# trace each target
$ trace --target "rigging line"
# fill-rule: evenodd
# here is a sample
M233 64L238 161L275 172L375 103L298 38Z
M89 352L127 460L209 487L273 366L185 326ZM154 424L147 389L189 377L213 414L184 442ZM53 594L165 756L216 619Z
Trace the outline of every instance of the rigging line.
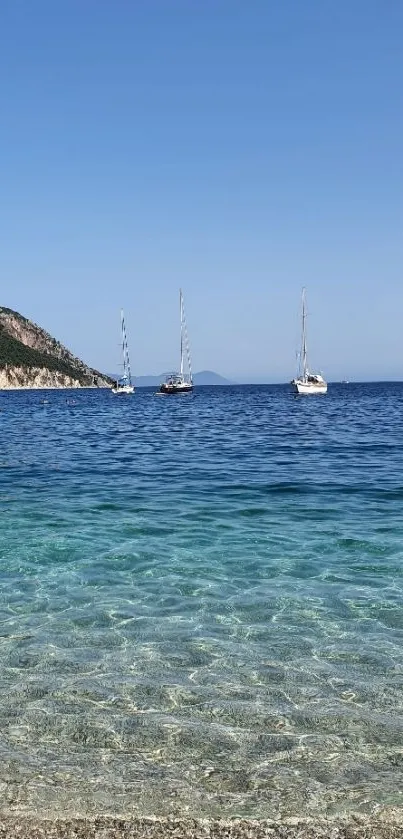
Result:
M183 299L183 294L182 296L182 319L183 327L184 341L188 365L190 382L192 382L192 371L191 362L190 347L187 326L186 318Z

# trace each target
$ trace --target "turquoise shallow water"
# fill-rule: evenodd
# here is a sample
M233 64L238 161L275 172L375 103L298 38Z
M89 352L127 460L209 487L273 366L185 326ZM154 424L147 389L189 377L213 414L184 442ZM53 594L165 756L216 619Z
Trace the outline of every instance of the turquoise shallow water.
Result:
M47 393L17 393L0 396L0 791L3 809L44 813L177 814L270 817L368 811L381 804L402 805L403 773L403 384L330 386L327 397L295 399L286 387L200 388L190 397L157 397L147 389L126 400L98 392Z

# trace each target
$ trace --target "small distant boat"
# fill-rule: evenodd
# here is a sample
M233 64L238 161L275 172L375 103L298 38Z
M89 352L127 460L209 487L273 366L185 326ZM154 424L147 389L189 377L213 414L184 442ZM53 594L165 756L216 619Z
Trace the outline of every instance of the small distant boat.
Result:
M122 344L123 366L123 372L121 377L117 379L116 383L112 388L112 393L119 395L130 395L135 392L135 388L132 383L130 363L128 349L126 330L123 310L121 310L121 322Z
M167 394L172 394L187 393L193 391L193 383L191 365L190 350L185 317L183 296L182 289L180 289L180 373L172 373L167 376L165 381L160 385L160 393ZM186 352L188 371L185 375L184 368L184 356Z
M303 287L302 294L302 328L301 351L299 355L299 370L297 376L291 383L294 389L298 394L302 395L327 394L327 384L322 375L318 373L311 373L308 368L306 330L306 291Z

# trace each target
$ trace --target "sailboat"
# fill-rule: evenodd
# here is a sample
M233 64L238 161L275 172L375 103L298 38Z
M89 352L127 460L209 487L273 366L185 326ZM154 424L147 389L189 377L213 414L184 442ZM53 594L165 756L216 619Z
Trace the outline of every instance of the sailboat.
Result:
M130 363L128 349L126 330L123 310L121 310L121 322L122 344L123 366L123 372L121 377L117 379L116 383L112 388L112 393L122 395L130 395L135 392L135 388L132 383Z
M182 289L180 289L180 373L172 373L167 376L165 381L160 385L160 392L164 394L174 394L191 392L193 389L193 384L189 343L186 324L184 308L184 303ZM188 371L185 375L184 368L184 356L186 352Z
M299 394L326 394L327 390L327 384L322 375L310 372L308 367L307 352L306 325L306 291L303 287L302 294L302 328L301 351L299 355L299 370L297 376L291 383L295 391Z

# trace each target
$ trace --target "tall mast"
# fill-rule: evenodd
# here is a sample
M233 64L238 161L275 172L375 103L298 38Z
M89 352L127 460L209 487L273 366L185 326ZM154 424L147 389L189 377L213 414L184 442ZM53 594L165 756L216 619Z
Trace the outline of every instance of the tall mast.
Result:
M129 356L127 340L125 325L123 308L121 311L121 319L122 341L123 365L123 378L128 380L130 386L132 382L131 377L131 372Z
M184 357L183 350L184 338L183 331L184 333L183 314L183 300L182 289L180 289L180 348L180 371L181 377L183 377L184 369Z
M305 286L302 290L302 370L303 378L305 379L308 373L307 362L307 352L306 329L306 291Z
M182 290L180 288L180 306L181 328L181 367L180 371L182 377L184 374L184 356L186 351L186 357L190 383L192 383L192 371L190 351L189 341L185 313L183 294Z

